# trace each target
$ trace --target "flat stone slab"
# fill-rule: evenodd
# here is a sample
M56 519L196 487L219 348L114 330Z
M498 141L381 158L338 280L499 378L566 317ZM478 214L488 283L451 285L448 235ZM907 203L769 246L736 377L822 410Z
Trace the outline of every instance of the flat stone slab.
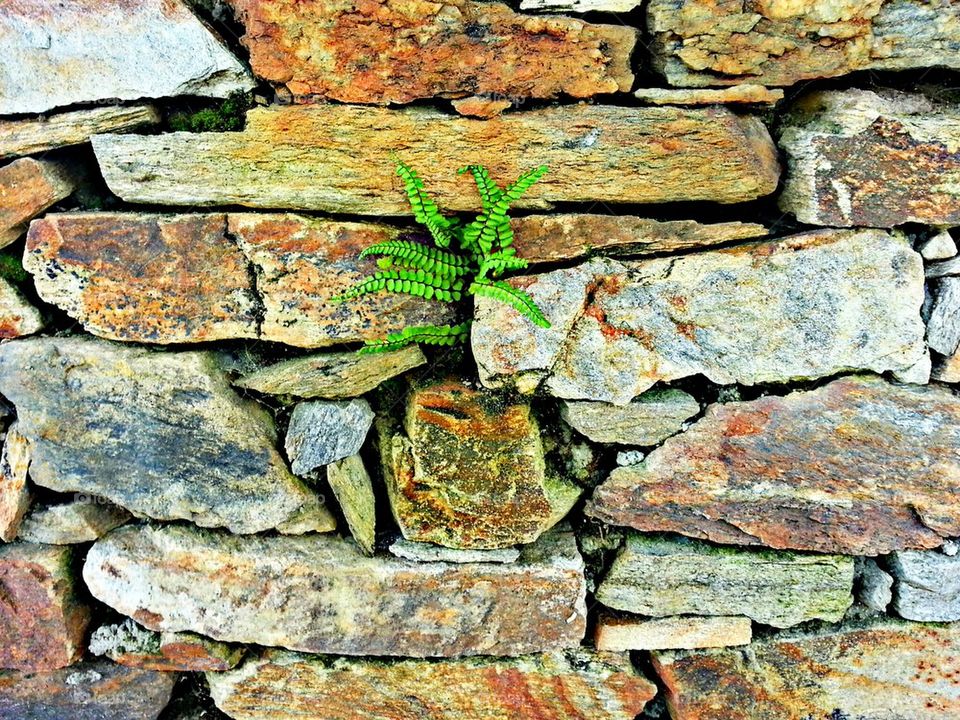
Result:
M653 0L647 6L648 31L652 33L653 64L673 86L703 86L754 83L770 86L788 86L805 79L833 77L861 70L899 70L929 67L960 67L960 8L952 4L933 4L919 0L887 0L879 2L842 1L831 3L803 0L749 4L716 2L712 0Z
M802 222L816 225L892 227L911 222L940 226L960 225L960 203L955 178L960 169L960 113L956 105L939 103L919 94L855 90L814 92L799 101L781 123L779 144L786 156L788 171L779 201L782 210L792 213ZM960 14L960 7L948 11Z
M506 563L514 562L520 558L520 550L516 548L505 548L490 550L452 549L429 543L410 541L400 537L389 546L389 551L397 557L420 562L440 562L463 563L483 562Z
M0 247L5 247L18 239L26 232L29 221L60 200L70 195L75 190L75 180L69 166L54 161L29 158L20 158L0 168Z
M429 3L354 5L328 0L316 0L310 3L278 3L272 0L228 0L247 30L241 41L250 51L251 68L259 77L284 86L298 102L336 101L348 103L401 104L424 98L473 95L507 97L519 104L529 98L548 99L563 94L579 97L630 90L634 80L630 60L639 31L624 24L598 25L571 18L538 18L516 13L505 4L450 0L441 8ZM415 52L410 45L410 37L416 37Z
M865 626L843 626L811 634L780 635L752 642L748 652L740 649L653 653L654 666L666 688L668 705L675 720L755 720L760 717L781 720L808 720L812 718L941 720L960 714L960 686L956 681L960 652L960 625L941 626L885 621Z
M227 645L193 633L158 633L145 629L128 619L118 624L101 626L91 635L90 652L95 655L104 656L121 665L165 672L222 672L234 668L245 655L244 647Z
M250 110L243 133L179 133L151 136L99 135L93 141L100 168L110 189L126 201L167 205L235 205L273 209L282 208L376 215L409 215L409 206L389 155L392 148L402 147L402 159L418 170L441 209L456 211L478 211L480 204L475 185L455 169L473 163L486 165L495 181L510 182L531 166L546 164L551 170L516 206L547 207L558 201L653 203L700 199L723 203L742 202L772 193L780 182L777 152L763 123L756 117L740 116L724 108L626 107L587 105L553 107L506 114L489 120L468 119L421 107L402 110L329 104L308 106L275 106ZM437 163L437 157L450 158L449 163ZM669 150L664 149L664 136L669 136Z
M626 654L599 654L579 648L517 658L476 658L436 661L410 660L387 662L372 659L322 658L275 651L249 660L237 671L207 675L213 697L218 707L236 720L291 720L314 715L322 707L323 717L380 720L387 711L391 720L539 720L546 717L552 720L633 720L657 691L654 685L634 671Z
M366 558L352 542L325 535L241 537L182 526L120 528L92 546L82 574L92 595L152 630L196 632L221 641L248 643L326 654L443 657L480 654L517 655L578 646L584 635L586 619L584 566L571 533L555 533L524 549L521 559L512 565L419 563L386 557Z
M233 391L213 352L158 352L81 337L21 339L0 345L0 393L17 407L19 431L32 443L31 479L35 484L55 490L105 498L139 515L164 520L187 520L205 526L223 526L239 533L259 532L277 526L316 498L289 470L276 448L276 434L272 418L253 401L242 399Z
M642 446L652 446L681 431L685 422L700 412L700 403L688 393L668 388L667 390L649 390L625 406L616 406L608 403L584 401L564 401L561 405L561 417L579 432L595 442Z
M101 537L111 530L122 525L131 520L132 516L127 510L108 502L94 498L85 498L58 505L35 505L23 520L17 539L27 542L55 545L66 545L92 542Z
M686 649L748 645L752 638L752 625L749 618L740 616L673 617L646 619L600 615L595 634L595 645L598 651L610 652L640 650Z
M753 84L741 84L719 89L699 89L645 88L634 91L634 96L641 101L657 105L698 105L729 104L764 105L775 105L784 98L784 91Z
M935 551L917 551L910 550L896 552L890 557L888 566L895 580L893 606L895 612L906 619L931 622L950 622L960 620L960 555L951 556Z
M182 0L93 0L53 6L43 0L20 0L0 7L0 44L7 49L0 64L0 114L42 113L57 107L102 101L198 95L218 97L253 88L253 82L241 64ZM95 68L91 69L90 58L96 58Z
M593 260L578 266L509 280L529 293L552 323L552 328L538 328L511 307L478 297L471 341L481 380L488 387L514 388L526 393L540 389L547 394L573 400L592 400L624 405L655 384L700 374L717 384L753 384L823 377L852 369L906 373L927 357L920 311L924 296L922 260L901 236L878 230L825 230L758 243L676 257L635 261Z
M960 536L960 399L945 388L890 384L878 377L844 377L819 388L745 402L712 405L694 426L650 453L642 464L615 469L587 506L587 514L609 523L649 531L671 531L718 542L874 556L901 549L938 547L946 537Z
M22 337L39 332L44 326L44 320L39 310L29 303L18 289L4 278L0 278L0 339L10 339Z
M631 534L596 592L596 599L608 607L652 617L667 617L679 615L700 615L717 616L744 615L760 623L782 628L813 620L839 621L852 602L854 563L852 558L833 555L809 555L787 552L743 550L714 546L695 540Z

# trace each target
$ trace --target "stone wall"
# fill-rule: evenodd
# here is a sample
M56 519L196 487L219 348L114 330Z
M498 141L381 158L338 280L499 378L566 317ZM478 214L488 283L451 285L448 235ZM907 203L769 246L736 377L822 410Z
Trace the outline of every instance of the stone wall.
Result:
M0 718L14 720L544 720L943 720L960 716L960 258L952 228L960 226L960 5L947 1L521 0L510 5L482 0L196 0L22 0L0 6L0 536ZM477 162L501 183L540 163L551 170L519 203L514 246L529 268L509 279L543 309L549 328L488 297L458 309L426 299L381 293L339 304L333 298L377 267L360 253L375 243L418 236L392 155L417 168L445 211L478 211L476 187L456 169ZM473 318L468 345L359 355L359 344L406 326Z

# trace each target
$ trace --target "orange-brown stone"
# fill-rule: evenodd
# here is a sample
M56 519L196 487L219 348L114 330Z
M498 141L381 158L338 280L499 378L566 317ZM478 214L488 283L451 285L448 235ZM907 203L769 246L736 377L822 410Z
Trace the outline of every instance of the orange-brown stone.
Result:
M27 229L28 222L53 204L71 194L75 187L75 181L67 167L62 164L46 160L36 160L32 158L20 158L0 168L0 248L8 245L18 239Z

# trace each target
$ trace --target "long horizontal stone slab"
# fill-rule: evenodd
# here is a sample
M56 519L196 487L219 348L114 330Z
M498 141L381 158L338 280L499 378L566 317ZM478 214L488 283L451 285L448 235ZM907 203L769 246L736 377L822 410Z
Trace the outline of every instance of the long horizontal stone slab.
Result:
M532 166L547 164L551 172L528 192L520 206L543 207L559 201L653 203L702 199L723 203L747 201L774 192L780 179L777 154L766 128L758 118L737 115L724 108L626 107L591 105L552 107L481 120L455 117L425 107L397 110L334 104L305 106L275 106L250 110L243 133L178 133L150 136L101 135L92 139L100 167L110 189L126 201L167 205L235 205L381 215L407 215L410 210L389 154L397 149L403 160L418 170L442 209L478 211L480 204L472 179L456 174L456 168L472 163L487 165L493 178L505 184Z
M922 260L901 236L877 230L823 231L671 258L630 261L596 259L575 267L510 280L526 289L552 323L552 328L538 328L512 308L478 297L471 341L482 383L490 387L513 387L528 393L540 388L548 394L572 400L598 400L624 405L656 383L702 374L716 383L757 384L827 376L850 369L905 373L927 357L920 311L924 296Z
M614 469L607 481L597 488L586 513L609 523L649 531L669 531L720 542L873 556L904 548L931 548L960 533L960 399L945 388L890 384L878 377L844 377L818 389L708 407L704 418L648 455L642 464Z
M652 34L653 63L673 86L703 86L754 83L784 87L805 79L832 77L860 70L899 70L928 67L960 67L960 9L954 3L932 3L921 0L891 0L826 3L815 0L791 0L787 2L730 3L713 0L652 0L647 6L648 29Z
M633 82L630 60L639 31L624 24L598 25L571 18L554 17L547 19L518 14L505 4L459 0L449 0L441 9L430 3L349 4L331 0L297 3L268 0L228 0L247 31L241 40L250 51L251 68L260 77L283 86L299 101L335 100L348 103L397 104L424 98L472 95L508 97L517 104L528 98L552 98L562 93L576 97L630 90ZM411 35L416 37L415 51L410 44Z
M937 720L960 716L960 687L956 680L960 650L960 626L885 621L865 626L848 625L809 634L790 634L755 640L746 651L740 649L653 653L653 664L666 688L667 703L675 720L756 720L761 717L779 720L842 719L884 720L888 719Z
M20 0L0 6L0 45L6 49L0 61L0 114L40 113L58 107L82 103L191 95L225 97L233 92L252 89L254 83L240 62L182 0L100 0L52 5L44 0Z
M554 533L525 548L517 563L420 563L388 557L366 558L352 542L325 535L295 537L237 536L181 526L120 528L93 545L82 574L93 596L152 630L192 631L220 640L331 654L442 657L482 654L511 656L578 646L584 635L586 619L584 565L572 533Z
M656 693L656 687L633 670L628 655L577 649L516 658L476 658L437 661L409 660L390 662L364 659L326 658L271 651L258 658L252 658L234 672L206 674L217 707L236 720L293 720L305 717L379 720L389 713L390 720L539 720L546 717L555 720L633 720Z
M960 225L960 194L957 189L957 177L960 170L960 110L956 105L932 100L921 94L853 90L818 92L801 99L781 123L779 143L786 156L788 172L779 202L782 210L795 214L801 222L818 225L892 227L911 222L940 226Z

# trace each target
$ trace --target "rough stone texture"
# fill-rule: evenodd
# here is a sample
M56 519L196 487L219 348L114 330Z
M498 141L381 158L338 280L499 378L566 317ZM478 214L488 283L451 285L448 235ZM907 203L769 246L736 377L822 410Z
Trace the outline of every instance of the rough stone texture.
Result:
M922 0L841 0L837 2L813 2L809 0L770 0L745 3L708 0L652 0L647 7L648 30L653 34L653 63L672 85L701 86L756 83L784 87L805 79L832 77L860 70L898 70L936 66L960 68L960 9L951 3L933 3Z
M960 650L960 626L935 626L887 621L862 627L848 626L809 635L778 636L753 642L748 653L740 649L653 653L654 666L666 686L667 702L674 720L756 720L760 718L783 720L837 719L888 720L907 717L911 720L942 720L960 715L960 688L956 680Z
M788 170L780 200L780 208L795 215L802 222L816 225L891 227L911 222L939 225L960 225L960 199L956 177L960 167L960 113L955 105L938 104L919 94L850 90L813 93L800 100L782 123L779 144L786 155Z
M960 556L951 556L935 551L901 551L893 554L889 562L889 568L896 580L893 608L899 616L910 620L944 622L960 620Z
M325 506L323 497L316 496L313 500L305 505L287 520L277 525L276 529L279 533L287 535L301 535L307 533L321 533L332 532L337 529L337 522L331 511Z
M479 96L472 96L465 98L453 100L451 104L456 112L463 116L488 119L496 116L513 105L512 101L508 99L497 99L495 95L491 97Z
M515 402L484 390L475 390L453 378L417 389L409 396L404 424L405 435L381 432L380 443L385 479L393 514L405 538L461 549L494 549L531 542L564 517L580 495L580 488L559 476L546 464L539 426L528 404Z
M177 675L121 666L107 660L97 660L84 663L52 673L26 674L15 672L0 673L0 717L15 720L156 720L169 702Z
M904 548L933 548L945 537L960 536L960 466L960 399L942 387L896 386L874 377L846 377L811 391L798 391L782 397L769 396L754 401L710 406L702 420L649 454L643 464L617 469L597 490L586 512L607 522L643 530L672 531L720 542L873 556Z
M25 299L18 289L5 279L0 276L0 339L9 339L26 336L37 332L43 328L44 322L41 313Z
M11 542L16 538L23 519L29 509L31 498L27 477L31 454L30 442L19 431L17 422L8 428L0 456L0 541Z
M957 255L958 251L956 243L948 230L943 230L927 240L923 242L919 249L920 254L924 259L929 261L950 259Z
M90 652L96 655L105 656L122 665L166 672L220 672L232 669L239 663L245 652L244 648L227 645L192 633L158 633L144 629L129 619L119 624L101 626L91 635Z
M0 546L0 586L3 590L3 601L0 605L0 667L33 672L46 672L67 666L79 659L84 649L83 643L90 611L78 594L72 568L75 558L72 549L18 543Z
M624 13L628 12L641 4L641 0L521 0L520 6L521 10L539 10L551 12L576 12L581 13L595 11L618 13Z
M957 352L941 361L933 371L932 378L941 382L948 383L960 383L960 352Z
M63 492L79 492L105 498L138 514L165 520L184 519L205 526L225 526L238 533L258 532L277 526L314 498L312 493L290 473L275 447L276 437L273 422L265 410L235 394L213 354L204 352L160 353L80 337L19 340L0 345L0 393L17 406L20 430L33 444L30 477L36 484Z
M373 555L375 540L376 510L375 499L372 482L361 457L356 454L327 466L327 481L343 513L352 536L366 555Z
M759 118L739 116L724 108L626 107L591 105L561 106L507 114L488 120L461 118L426 108L398 110L342 105L264 107L248 112L246 129L239 133L183 133L153 136L99 135L93 141L100 166L109 187L126 201L178 205L238 205L380 215L407 215L410 210L388 154L397 147L406 163L416 168L442 209L474 211L481 207L473 181L454 170L471 162L487 165L494 179L508 183L531 166L545 164L552 170L517 206L544 207L559 201L594 201L650 203L700 199L723 203L746 201L775 191L779 181L778 153Z
M658 105L707 105L720 104L775 105L784 98L784 91L767 88L761 85L744 84L721 89L684 89L646 88L635 91L634 96L641 101Z
M927 324L927 342L932 349L946 356L950 356L957 352L960 342L960 277L945 277L936 282L934 290L935 297Z
M90 0L53 6L44 0L19 0L0 9L0 43L7 51L0 66L0 114L42 113L54 108L81 103L194 95L225 97L232 92L251 89L254 85L241 64L181 0Z
M0 248L11 244L26 232L29 221L58 201L70 195L75 190L75 181L67 165L53 161L28 158L20 158L0 168Z
M531 215L514 219L511 224L515 234L514 246L518 255L531 263L554 262L574 259L593 253L638 256L683 251L740 240L758 238L767 235L767 229L760 224L736 222L703 224L690 220L660 221L622 215L576 213L571 214Z
M24 518L17 538L26 542L56 545L65 545L92 542L101 537L111 530L124 524L132 518L129 512L113 504L91 498L75 500L71 502L59 505L34 506L28 515Z
M584 401L564 401L561 406L561 417L575 429L595 442L645 446L657 445L667 438L681 431L685 421L699 413L700 406L696 399L684 392L672 389L647 391L625 406L619 407L607 403Z
M217 706L236 720L293 720L314 715L321 707L323 720L465 720L544 720L633 720L657 691L654 685L635 673L626 654L601 654L579 649L511 659L465 659L436 662L408 660L387 663L375 660L326 659L273 651L258 659L252 659L234 672L207 676Z
M925 270L925 276L929 279L934 279L949 276L955 276L960 275L960 257L956 257L945 261L928 264Z
M857 558L856 592L857 600L873 612L884 613L892 600L893 577L879 566L876 561L870 558Z
M355 4L326 0L304 3L293 0L229 0L247 29L243 41L250 51L251 68L260 77L285 86L298 101L335 100L348 103L397 104L432 97L460 97L473 94L505 96L519 99L556 97L562 93L576 97L630 90L634 79L629 62L639 31L625 25L595 25L571 18L539 18L517 14L505 4L459 0L448 0L443 4L394 0L379 3Z
M409 325L447 321L450 311L435 303L406 296L377 295L343 304L333 304L329 300L377 268L374 260L357 261L357 256L367 245L398 238L398 230L387 225L350 223L288 215L209 214L168 216L119 213L73 213L49 216L34 222L28 235L24 265L33 274L39 296L82 322L88 331L108 339L167 344L254 337L308 348L377 337Z
M516 548L505 548L490 550L458 549L448 548L428 543L417 542L399 538L389 546L389 551L394 555L400 558L421 562L439 562L462 563L487 562L500 563L511 563L517 561L520 556L520 550Z
M347 401L321 401L303 402L296 405L291 415L285 441L285 448L294 473L302 476L311 474L321 467L358 453L369 431L375 416L367 401L361 398Z
M790 552L754 551L712 546L697 540L631 534L596 593L597 600L608 607L655 617L679 615L744 615L758 622L782 628L814 619L839 621L851 604L854 569L853 559L834 555L804 555Z
M120 528L92 546L82 575L94 596L152 630L197 632L218 640L283 647L310 652L349 655L452 656L477 654L516 655L577 646L585 633L586 610L583 565L572 534L556 533L525 549L520 561L511 565L418 563L383 557L367 558L350 542L322 534L299 537L237 536L180 526Z
M752 637L752 626L749 618L734 616L696 617L672 617L652 619L619 618L608 615L601 615L596 629L595 644L598 651L654 650L661 649L686 649L733 646L749 644Z
M361 355L355 352L325 353L287 360L253 372L240 378L233 385L267 394L278 395L288 395L305 398L346 399L366 394L385 381L426 363L426 359L418 346L412 345L396 351Z
M877 230L825 230L759 243L677 257L628 262L597 259L576 267L510 281L526 289L554 325L548 329L538 328L509 306L478 298L471 342L483 384L492 387L513 387L529 393L541 385L548 394L564 398L598 400L623 405L658 382L701 374L717 384L751 384L826 376L854 368L893 372L909 370L927 354L919 311L924 299L922 261L902 237Z

